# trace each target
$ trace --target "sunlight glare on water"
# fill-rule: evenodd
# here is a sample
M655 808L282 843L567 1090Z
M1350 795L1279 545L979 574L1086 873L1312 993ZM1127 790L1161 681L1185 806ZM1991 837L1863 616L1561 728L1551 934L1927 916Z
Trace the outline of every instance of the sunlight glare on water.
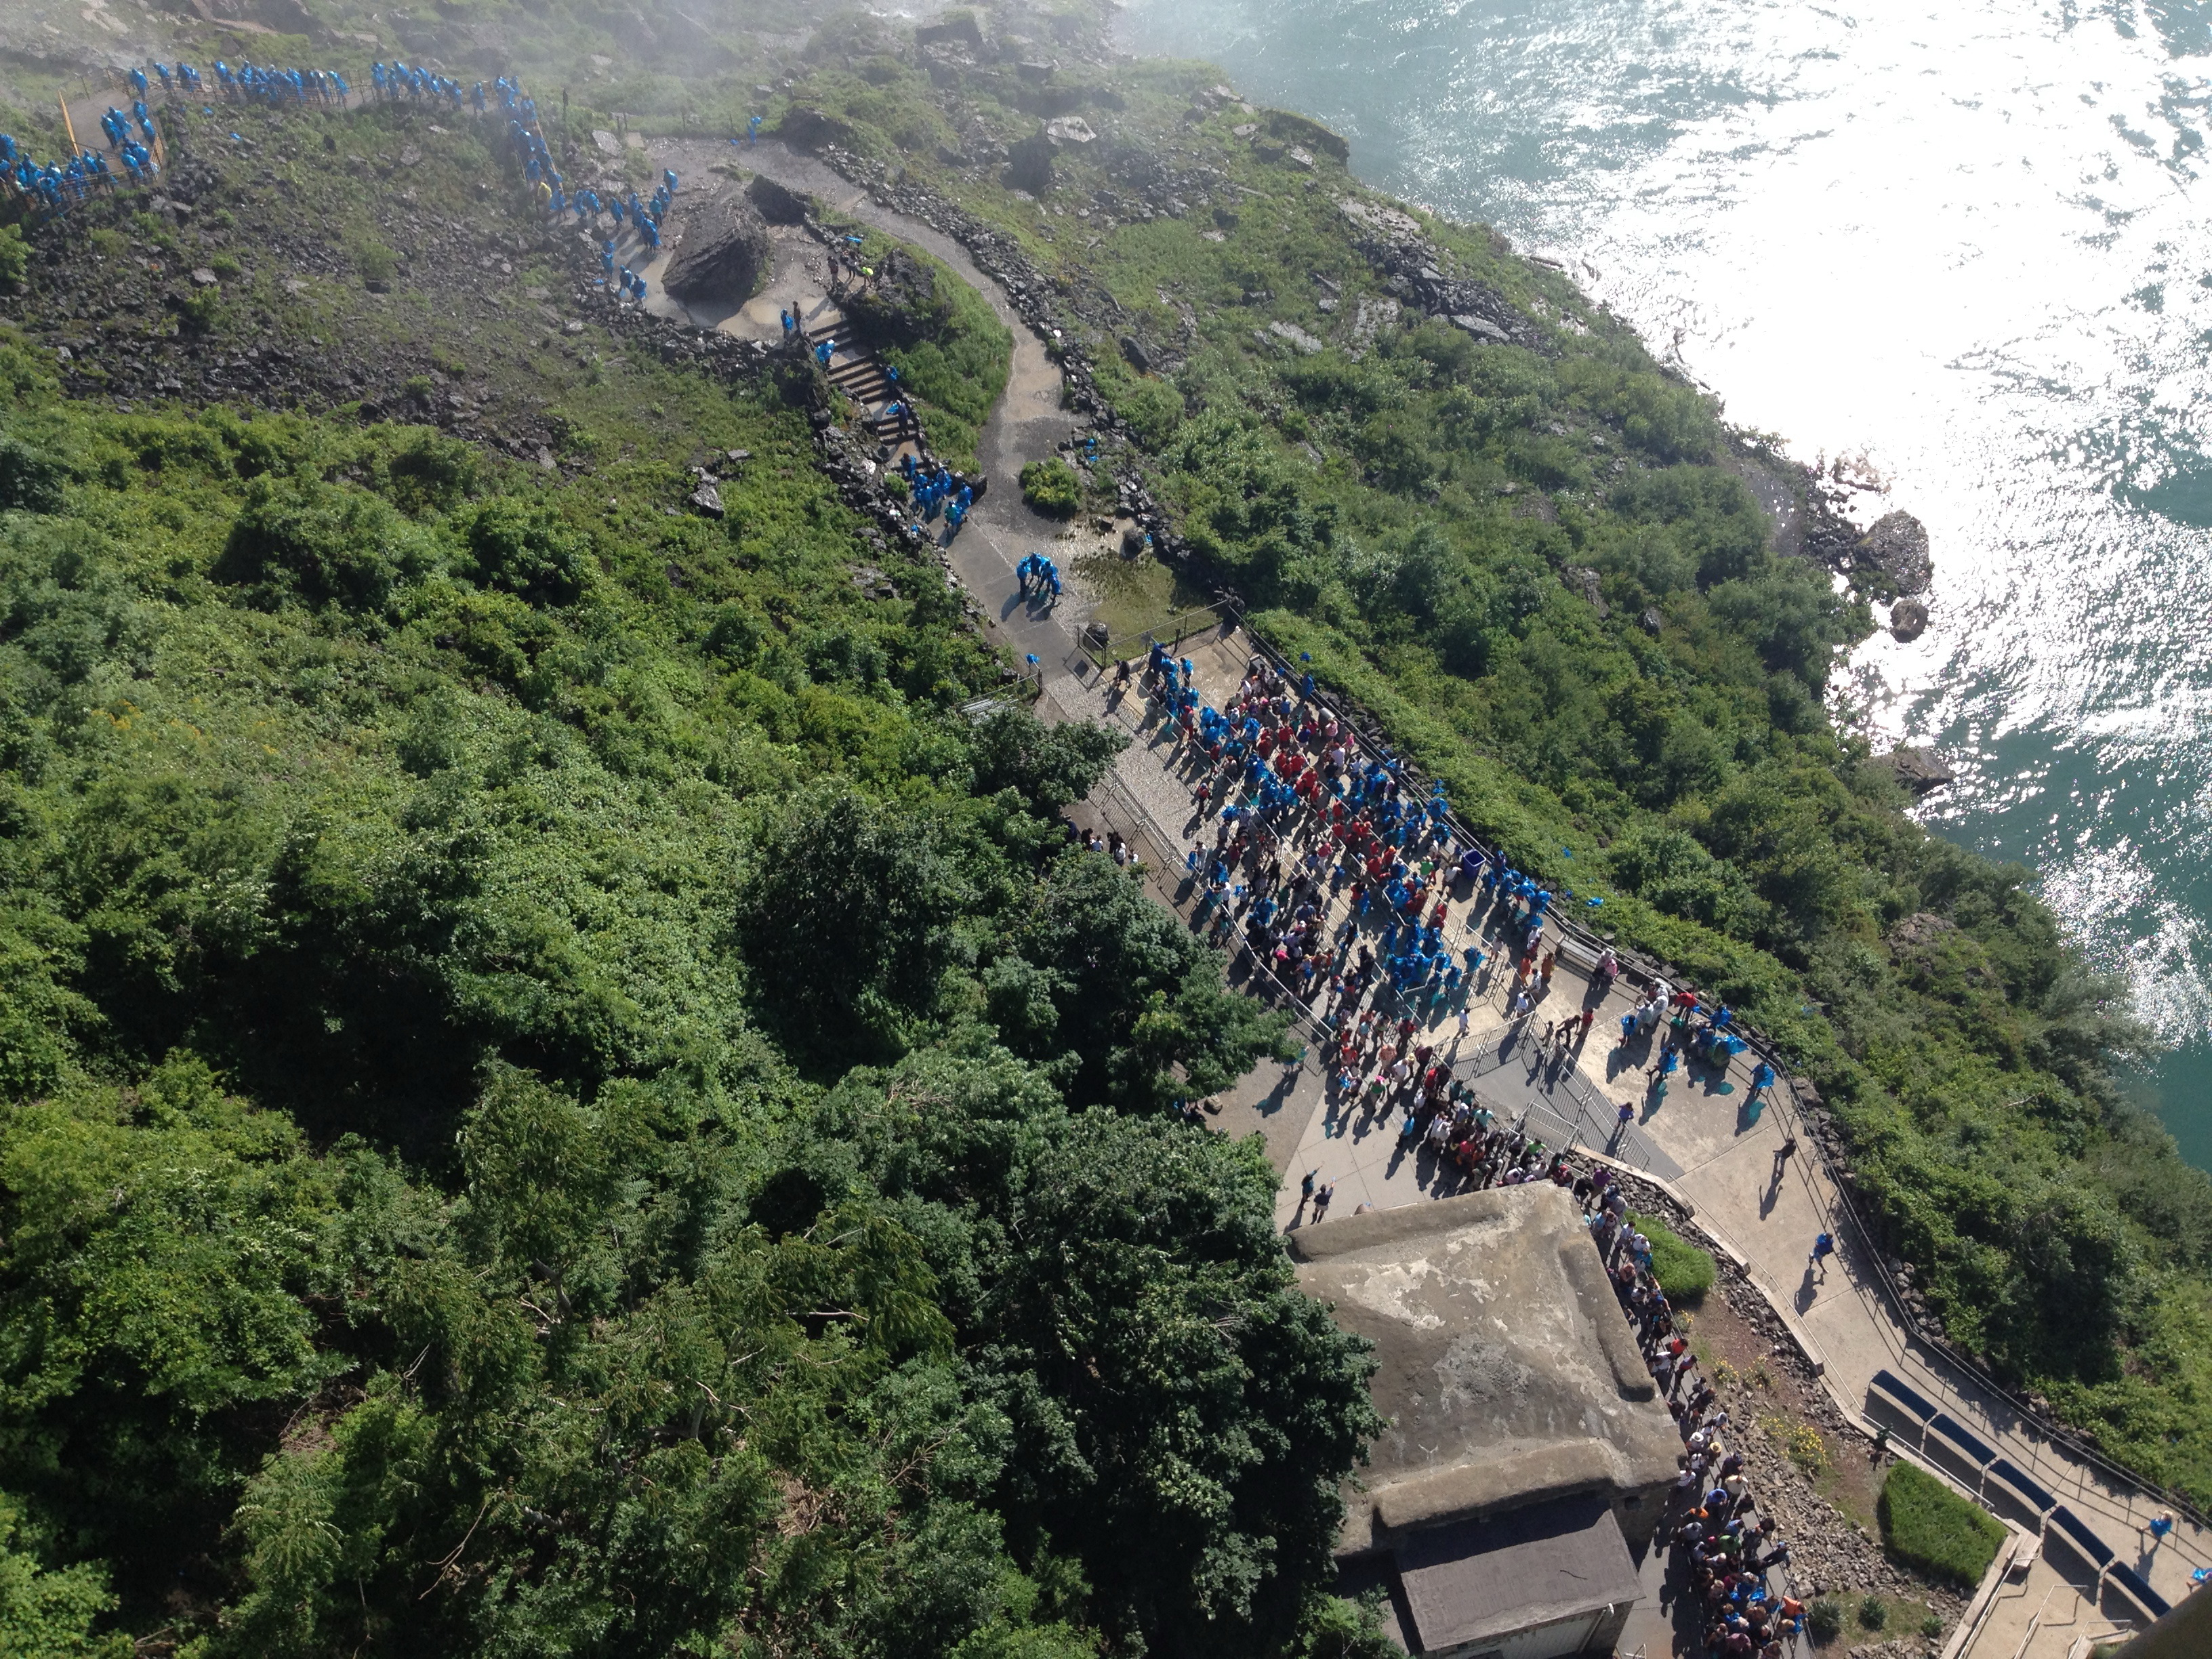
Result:
M1362 177L1455 216L1490 221L1525 247L1566 258L1584 284L1724 399L1735 422L1782 434L1801 459L1863 458L1888 489L1863 498L1863 518L1901 507L1928 525L1936 557L1931 628L1910 647L1877 635L1839 678L1838 703L1881 738L1931 743L1961 775L1922 815L1939 832L2044 872L2046 895L2099 965L2129 976L2136 1009L2173 1048L2145 1083L2194 1161L2212 1166L2212 874L2208 864L2208 715L2212 705L2212 459L2203 452L2212 321L2212 242L2203 174L2212 68L2212 2L2085 9L2001 1L1940 8L1882 0L1843 10L1733 0L1133 0L1125 21L1131 48L1218 61L1249 99L1302 109L1347 135Z

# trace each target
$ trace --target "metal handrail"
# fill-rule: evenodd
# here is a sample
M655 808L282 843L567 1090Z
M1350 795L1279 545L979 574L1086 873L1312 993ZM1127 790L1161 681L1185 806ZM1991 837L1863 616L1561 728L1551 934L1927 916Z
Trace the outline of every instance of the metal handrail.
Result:
M1161 621L1097 643L1085 640L1080 647L1097 666L1128 659L1157 643L1171 648L1210 627L1218 627L1231 609L1229 600L1218 600L1203 606L1171 610Z

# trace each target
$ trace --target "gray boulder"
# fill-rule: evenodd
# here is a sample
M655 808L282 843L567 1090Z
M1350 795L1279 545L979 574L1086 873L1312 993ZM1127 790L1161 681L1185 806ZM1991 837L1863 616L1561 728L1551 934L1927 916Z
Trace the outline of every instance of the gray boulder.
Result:
M1900 599L1892 606L1889 621L1890 632L1900 642L1910 642L1917 638L1925 631L1929 621L1929 609L1925 603L1917 599Z
M1602 596L1600 573L1594 568L1587 567L1568 567L1561 571L1562 580L1571 590L1578 593L1593 609L1600 621L1609 617L1609 605Z
M687 210L682 240L665 273L662 283L668 293L681 301L742 302L758 290L771 268L772 255L767 227L758 210L744 196L725 191Z
M1008 186L1041 196L1049 193L1054 185L1054 145L1041 127L1039 131L1010 149L1003 180Z

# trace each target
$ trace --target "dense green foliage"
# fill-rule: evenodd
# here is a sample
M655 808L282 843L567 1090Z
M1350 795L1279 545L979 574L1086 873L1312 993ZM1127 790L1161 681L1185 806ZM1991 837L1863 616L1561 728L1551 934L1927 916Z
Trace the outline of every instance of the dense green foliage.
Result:
M157 1629L209 1659L225 1654L743 1652L1379 1654L1372 1613L1322 1595L1340 1480L1374 1430L1361 1352L1291 1285L1258 1153L1167 1122L1162 1100L1218 1089L1279 1042L1279 1026L1222 988L1218 959L1055 823L1112 756L1106 733L957 712L998 674L930 562L864 550L780 400L665 368L593 325L574 339L452 272L509 252L517 289L566 279L485 198L482 138L386 112L219 120L204 134L219 176L188 222L87 213L84 242L122 293L145 264L207 263L218 285L89 325L22 275L46 344L414 354L404 409L450 388L550 434L550 471L402 424L63 404L45 351L0 350L0 1646L111 1655ZM848 144L997 223L1042 268L1134 445L1104 459L1149 472L1210 572L1238 585L1260 628L1370 708L1516 859L1771 1030L1843 1118L1860 1187L1955 1336L2154 1476L2212 1495L2212 1197L2104 1073L2127 1037L2016 870L1997 870L1918 830L1887 776L1823 712L1830 664L1871 615L1776 544L1755 494L1793 481L1569 285L1480 232L1419 220L1439 268L1489 286L1526 321L1517 346L1390 312L1340 200L1365 195L1326 157L1308 174L1239 134L1206 65L1063 66L1043 90L997 54L924 66L895 22L848 13L793 61L656 6L646 28L560 3L533 12L517 51L578 77L568 142L622 110L719 125L818 110ZM942 451L963 460L1006 375L1006 336L981 300L927 261L928 314L874 320ZM1061 152L1042 198L1012 191L990 152L1033 137L1045 107L1090 112L1107 142ZM720 522L688 515L689 465L744 447ZM1096 38L1083 9L1018 21L1032 40ZM1161 167L1194 199L1162 213L1134 198ZM1053 461L1069 512L1109 475ZM402 142L417 147L403 213L386 182ZM324 238L295 279L279 241Z
M1717 1279L1717 1264L1711 1253L1686 1241L1653 1217L1631 1213L1630 1224L1645 1236L1651 1247L1651 1269L1661 1288L1673 1302L1694 1304L1711 1290Z
M2006 1537L2003 1524L1918 1468L1899 1461L1887 1470L1876 1509L1885 1548L1897 1559L1934 1577L1970 1589L1979 1583Z
M1279 1044L1280 1021L1224 988L1219 961L1104 858L1073 851L1059 821L1119 746L1105 730L959 712L998 671L929 563L867 550L903 599L856 587L854 524L813 467L797 409L626 362L570 383L574 424L600 459L575 477L511 465L425 429L268 415L106 412L64 402L31 354L0 338L0 796L4 798L0 1040L0 1491L9 1494L4 1624L32 1651L104 1653L159 1626L205 1653L750 1651L1072 1656L1110 1643L1168 1652L1342 1651L1361 1621L1322 1595L1342 1475L1374 1429L1361 1351L1291 1284L1262 1158L1158 1113L1168 1096L1223 1085ZM680 512L699 448L751 451L717 521ZM1005 368L1001 350L939 364L948 402L989 400L960 378Z
M1802 483L1554 271L1516 258L1490 234L1409 214L1395 234L1421 239L1420 262L1489 289L1521 319L1525 343L1501 343L1397 306L1340 202L1374 199L1325 156L1309 173L1249 133L1251 118L1209 94L1211 66L1144 62L1117 70L1110 88L1072 76L1057 104L1096 110L1122 142L1056 158L1054 189L1032 203L993 168L933 161L931 148L1033 131L1032 100L995 64L962 76L949 96L883 25L823 34L793 99L847 121L854 143L1001 225L1067 291L1098 295L1083 344L1136 443L1116 460L1151 472L1203 563L1246 595L1256 628L1380 718L1394 742L1445 782L1463 817L1556 890L1602 901L1602 926L1747 1012L1814 1084L1848 1132L1858 1191L1959 1344L2057 1408L2145 1474L2212 1500L2212 1188L2112 1085L2106 1068L2136 1035L2067 948L2025 870L1996 867L1921 830L1891 776L1823 708L1835 653L1869 631L1872 590L1835 591L1823 571L1778 548L1757 492L1787 500ZM1133 335L1164 372L1139 377L1124 365ZM1166 173L1185 210L1158 213ZM1309 352L1273 322L1322 343Z

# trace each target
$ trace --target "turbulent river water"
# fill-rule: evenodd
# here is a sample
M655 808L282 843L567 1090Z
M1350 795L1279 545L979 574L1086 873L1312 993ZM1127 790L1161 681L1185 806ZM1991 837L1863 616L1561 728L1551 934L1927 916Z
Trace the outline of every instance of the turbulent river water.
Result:
M1455 216L1489 221L1525 247L1568 259L1583 283L1726 401L1730 418L1873 481L1862 517L1903 507L1929 527L1936 570L1929 631L1909 647L1878 635L1838 678L1838 710L1884 738L1931 743L1960 775L1922 814L1936 831L2039 870L2046 895L2098 963L2125 976L2166 1052L2135 1084L2198 1164L2212 1167L2212 312L2211 0L2080 8L2014 0L1866 0L1846 5L1720 0L1129 0L1125 41L1133 50L1213 59L1248 98L1306 112L1347 135L1361 177Z

